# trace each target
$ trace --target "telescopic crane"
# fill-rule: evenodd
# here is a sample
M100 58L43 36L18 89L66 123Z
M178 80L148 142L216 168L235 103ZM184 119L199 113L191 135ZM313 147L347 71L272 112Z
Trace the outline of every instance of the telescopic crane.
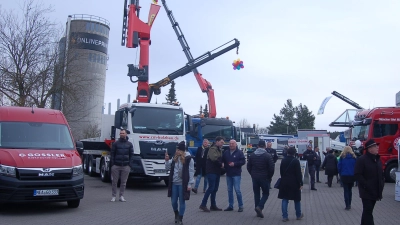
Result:
M182 47L186 57L188 61L188 65L192 65L195 64L196 59L194 59L190 51L190 48L188 44L178 23L175 19L172 12L168 7L165 0L161 0L162 3L170 21L175 32ZM202 92L207 94L208 97L209 115L210 118L215 118L216 116L216 105L215 101L214 90L212 87L211 83L202 77L202 74L198 71L196 67L195 66L192 70L199 85ZM238 45L239 47L239 42Z
M132 83L138 83L136 101L150 103L153 94L158 95L161 93L161 87L167 86L172 81L193 71L197 71L196 68L235 48L239 47L240 43L236 38L215 49L205 53L197 58L193 58L189 52L191 59L185 66L166 76L166 77L155 83L149 84L149 47L151 43L150 38L150 30L155 19L161 7L152 3L151 5L147 24L139 19L140 6L139 5L139 0L131 0L129 5L127 8L127 0L125 0L124 7L123 25L122 32L122 45L126 45L127 48L133 48L140 47L140 58L138 67L132 64L128 64L128 75ZM213 91L210 82L206 81L198 72L196 77L202 89L206 90L209 95L210 106L215 103ZM218 52L214 52L227 44L232 43ZM214 111L214 118L215 116L215 107L213 107ZM133 80L135 76L137 80Z
M362 107L357 103L351 100L345 96L335 91L334 90L331 94L337 97L345 102L349 104L357 109L365 109Z

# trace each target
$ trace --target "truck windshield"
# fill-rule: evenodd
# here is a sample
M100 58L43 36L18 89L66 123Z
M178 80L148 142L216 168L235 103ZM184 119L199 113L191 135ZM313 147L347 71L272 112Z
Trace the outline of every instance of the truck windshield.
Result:
M368 138L368 134L370 126L371 125L364 125L362 126L354 126L352 129L352 141L358 140L363 141L367 140Z
M31 122L0 122L0 148L23 149L36 149L59 150L74 149L74 145L68 128L66 125L58 124L54 124Z
M250 144L254 145L258 145L260 139L257 137L250 137Z
M158 108L152 107L137 107L135 111L132 115L132 131L135 133L160 134L182 135L184 128L184 122L183 111L179 109Z
M206 126L202 127L203 139L205 138L210 140L214 140L217 136L220 136L224 138L224 140L229 140L233 138L232 131L232 127L230 126L211 125L210 125L204 125Z

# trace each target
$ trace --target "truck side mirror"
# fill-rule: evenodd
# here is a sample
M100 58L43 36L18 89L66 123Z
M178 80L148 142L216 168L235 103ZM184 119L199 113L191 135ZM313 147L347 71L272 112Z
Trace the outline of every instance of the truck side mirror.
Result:
M122 127L123 113L125 112L121 111L117 111L115 112L114 123L114 127L118 129L120 129Z
M188 131L189 134L194 137L195 135L194 124L193 126L192 116L188 115L187 115Z
M83 143L80 141L76 141L76 149L78 152L81 157L83 155L84 147Z

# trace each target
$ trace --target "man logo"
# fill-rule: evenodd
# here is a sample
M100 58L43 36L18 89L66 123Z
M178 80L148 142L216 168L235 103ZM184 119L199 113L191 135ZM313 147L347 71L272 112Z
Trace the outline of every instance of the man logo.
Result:
M42 171L45 172L50 172L52 170L49 168L43 168Z

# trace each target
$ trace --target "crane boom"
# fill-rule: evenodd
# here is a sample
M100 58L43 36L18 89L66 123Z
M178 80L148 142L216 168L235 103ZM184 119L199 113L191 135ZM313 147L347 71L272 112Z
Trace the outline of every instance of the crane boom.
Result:
M212 87L211 83L202 77L202 74L198 71L196 67L195 66L192 70L202 92L207 94L208 97L209 115L210 118L215 118L216 116L216 106L214 94L214 90ZM189 63L194 63L194 60L192 55L190 51L190 48L188 44L178 23L175 19L172 12L168 7L165 0L161 0L162 3L169 19L181 45L184 53Z
M335 91L334 90L331 94L337 97L345 102L349 104L357 109L365 109L362 107L357 103L351 100L345 96Z
M148 22L143 22L139 17L140 8L139 4L139 0L130 0L129 4L126 0L124 2L123 18L122 35L121 45L125 46L128 48L135 48L140 47L140 54L139 65L137 66L131 65L133 64L128 65L129 70L128 75L131 74L130 78L133 83L138 83L136 99L140 102L150 102L149 100L150 94L148 89L149 83L149 47L151 43L150 36L150 32L155 19L156 18L160 8L160 6L153 4L151 4L148 18ZM132 80L132 76L136 76L138 80Z
M233 49L239 47L240 43L236 38L217 48L202 55L188 63L183 67L170 74L164 78L157 82L149 85L150 94L149 101L150 102L153 93L158 96L161 92L160 88L170 84L170 82L177 78L185 75L189 73L194 69L200 66ZM231 42L233 42L232 44L222 49L217 52L213 53L212 52Z

